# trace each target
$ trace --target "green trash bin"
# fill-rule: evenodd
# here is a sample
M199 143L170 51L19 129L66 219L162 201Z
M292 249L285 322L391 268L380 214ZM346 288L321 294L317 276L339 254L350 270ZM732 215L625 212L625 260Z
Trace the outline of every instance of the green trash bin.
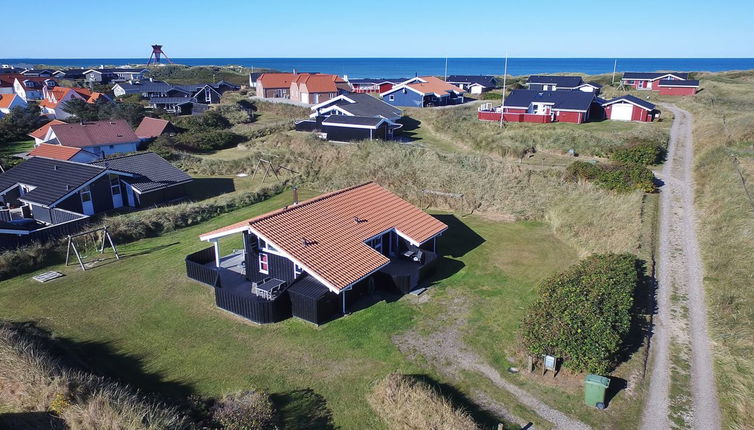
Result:
M585 403L590 406L600 409L604 409L605 405L606 393L610 383L610 378L592 374L588 374L585 379Z

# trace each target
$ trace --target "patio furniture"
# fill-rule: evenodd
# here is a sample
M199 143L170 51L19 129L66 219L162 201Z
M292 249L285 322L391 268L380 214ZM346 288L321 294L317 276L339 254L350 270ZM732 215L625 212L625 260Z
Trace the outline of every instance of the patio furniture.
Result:
M413 257L413 261L421 263L423 260L424 253L420 249Z

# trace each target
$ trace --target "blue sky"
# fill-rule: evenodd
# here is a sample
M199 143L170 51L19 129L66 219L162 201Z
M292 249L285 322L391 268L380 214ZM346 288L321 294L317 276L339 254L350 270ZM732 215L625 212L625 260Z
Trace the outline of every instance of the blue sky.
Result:
M35 0L33 6L26 2L10 2L2 7L5 17L29 17L31 6L33 19L4 19L5 35L17 35L0 43L0 58L138 58L148 56L150 43L161 43L169 57L497 57L507 54L517 57L754 57L754 2L737 0L713 2L664 0L660 2L556 1L418 1L320 2L316 1L168 0L109 2Z

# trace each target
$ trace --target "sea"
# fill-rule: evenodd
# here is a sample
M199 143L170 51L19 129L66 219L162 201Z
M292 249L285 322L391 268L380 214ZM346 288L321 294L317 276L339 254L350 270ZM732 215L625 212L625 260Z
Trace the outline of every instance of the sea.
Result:
M313 72L346 75L350 78L387 78L410 77L418 75L453 75L503 75L504 58L222 58L172 58L174 63L192 66L206 65L225 66L240 66L262 70ZM611 73L615 67L617 72L631 71L640 72L663 71L707 71L711 72L754 69L754 58L545 58L509 58L507 69L509 75L520 75L558 73L575 73L594 74ZM23 66L47 65L69 68L108 66L145 65L147 58L90 58L86 59L36 58L32 59L0 59L0 64Z

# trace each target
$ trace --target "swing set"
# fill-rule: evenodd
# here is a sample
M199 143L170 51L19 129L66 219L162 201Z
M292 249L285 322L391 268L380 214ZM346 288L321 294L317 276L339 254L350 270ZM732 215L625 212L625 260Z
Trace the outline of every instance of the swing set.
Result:
M86 263L87 257L97 252L102 256L104 253L107 242L114 253L116 260L120 259L115 245L110 235L106 226L74 234L68 235L68 239L66 259L66 266L68 266L71 259L71 253L75 256L82 270L87 271L87 264L91 269L95 263L105 260L103 258L98 258ZM76 238L82 238L79 243L81 250L76 245Z

